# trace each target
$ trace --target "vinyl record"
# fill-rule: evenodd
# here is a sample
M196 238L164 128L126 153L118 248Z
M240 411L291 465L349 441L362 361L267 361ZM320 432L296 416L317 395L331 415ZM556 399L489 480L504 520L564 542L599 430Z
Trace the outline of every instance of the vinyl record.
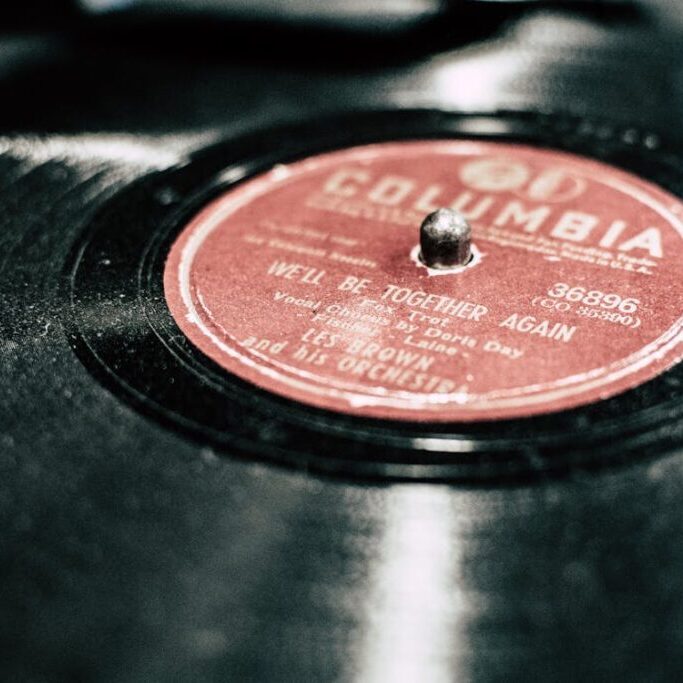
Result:
M101 208L67 267L62 295L70 304L66 320L73 346L94 375L144 412L213 446L304 467L372 476L481 478L536 473L659 453L671 436L680 406L676 258L665 257L679 249L682 179L669 154L646 138L592 137L574 120L518 115L466 116L404 111L361 115L298 126L216 146L198 154L184 167L155 175L121 193ZM430 273L411 258L422 216L437 206L440 194L473 217L476 258L462 273ZM192 272L180 262L197 233L227 222ZM185 268L192 293L183 300L178 275ZM235 204L236 222L226 225Z
M257 681L669 681L683 671L683 550L683 426L678 326L681 310L680 208L683 197L683 65L674 8L665 20L635 3L454 3L422 22L423 4L393 3L411 31L378 33L345 2L346 28L270 11L262 22L240 21L242 2L228 19L177 16L166 24L134 2L90 21L102 3L80 3L58 21L36 0L11 11L20 18L0 28L0 561L0 679L4 681L123 683ZM448 271L425 267L419 227L430 211L454 208L472 225L471 259ZM176 13L183 3L150 3Z

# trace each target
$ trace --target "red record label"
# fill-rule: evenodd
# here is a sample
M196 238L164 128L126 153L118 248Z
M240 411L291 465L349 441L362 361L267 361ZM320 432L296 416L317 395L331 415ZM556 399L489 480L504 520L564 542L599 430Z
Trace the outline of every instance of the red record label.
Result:
M225 370L264 389L305 404L354 415L415 421L466 421L512 418L564 410L606 398L648 381L680 360L683 305L683 203L673 195L624 171L574 155L513 144L461 141L422 141L379 144L342 150L283 165L227 191L196 216L174 242L164 270L165 293L172 315L190 341ZM469 266L453 271L430 271L417 259L420 223L438 207L452 207L467 217L472 225L474 257Z

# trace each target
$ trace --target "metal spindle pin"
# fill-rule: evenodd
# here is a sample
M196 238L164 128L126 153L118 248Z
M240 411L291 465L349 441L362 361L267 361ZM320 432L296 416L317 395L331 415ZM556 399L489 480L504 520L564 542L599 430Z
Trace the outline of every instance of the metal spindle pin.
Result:
M435 269L449 269L466 265L471 260L471 227L468 221L461 213L449 208L440 208L426 216L420 227L420 259L427 267Z

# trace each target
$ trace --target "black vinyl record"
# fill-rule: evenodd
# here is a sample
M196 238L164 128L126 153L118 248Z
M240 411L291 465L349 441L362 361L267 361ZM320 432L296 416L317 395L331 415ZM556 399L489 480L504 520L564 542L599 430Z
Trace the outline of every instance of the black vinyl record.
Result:
M676 680L681 670L683 483L680 363L661 364L660 371L625 388L560 409L495 419L429 420L353 414L285 396L229 371L195 344L169 305L163 283L170 253L191 222L215 200L250 187L274 169L350 148L417 141L523 146L527 151L578 158L674 200L683 199L683 64L680 29L629 3L515 3L512 10L485 2L453 31L438 17L396 37L350 31L231 20L229 24L176 21L25 23L0 34L0 101L0 472L0 615L0 678L10 681L381 681ZM662 315L675 316L680 306L674 281L662 297ZM618 344L607 326L595 352ZM459 17L457 3L444 16Z
M571 410L562 410L531 418L464 423L423 423L365 419L317 410L269 394L226 373L186 340L171 318L163 291L163 270L171 243L193 214L226 189L276 165L330 149L386 140L443 138L510 141L572 151L621 166L680 195L683 190L679 169L658 149L639 141L625 141L619 131L597 139L581 130L582 121L501 112L495 115L461 115L403 110L326 119L217 145L196 155L183 167L152 176L109 201L98 213L67 265L61 298L71 303L65 320L70 341L87 367L117 392L145 412L216 447L327 472L344 471L356 475L472 479L529 475L588 464L602 465L639 454L655 455L671 441L678 414L680 381L676 368L636 389Z

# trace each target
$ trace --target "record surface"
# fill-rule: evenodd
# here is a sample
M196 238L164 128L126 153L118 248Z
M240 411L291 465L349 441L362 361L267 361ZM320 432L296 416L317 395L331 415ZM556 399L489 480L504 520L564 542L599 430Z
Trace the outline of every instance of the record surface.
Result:
M214 350L183 320L185 300L172 292L181 275L173 260L207 213L252 189L266 204L249 204L257 219L285 221L291 233L313 209L291 199L284 217L273 217L269 199L288 188L272 169L297 172L308 162L345 166L368 150L382 150L380 175L423 180L413 201L439 182L433 160L420 172L417 150L445 147L507 162L495 188L461 187L462 178L481 185L481 173L456 164L457 190L496 195L491 225L511 202L550 208L547 222L528 232L529 223L497 227L552 242L587 227L562 218L568 210L593 215L596 245L574 240L574 255L597 257L590 247L637 259L595 288L615 319L588 326L568 292L585 282L549 279L537 294L573 306L538 333L533 348L565 348L587 329L599 330L570 362L605 364L591 349L635 353L676 325L679 311L675 220L662 219L683 197L680 121L683 90L673 39L631 19L611 24L577 14L543 12L521 16L482 43L380 68L327 55L315 68L247 53L186 57L134 45L40 36L6 43L14 58L0 80L2 109L0 317L0 507L3 523L0 639L9 655L0 664L3 679L35 681L404 680L672 680L681 671L682 568L680 368L675 350L660 346L644 366L593 395L591 386L567 404L481 419L453 412L444 420L414 419L313 398L258 379ZM203 278L214 256L223 264L257 262L249 283L216 282L216 302L263 295L258 275L276 260L313 269L306 277L340 286L337 273L372 280L370 265L352 274L267 252L221 252L218 243L205 252ZM397 224L365 217L379 226L380 248L339 246L341 256L375 262L395 248L410 285L382 279L373 301L392 285L420 293L431 279L410 258L412 240ZM486 273L487 258L522 268L558 267L537 252L495 244L479 236L480 261L462 275ZM437 291L439 305L473 327L468 335L484 345L462 297ZM293 303L267 309L258 325L294 325ZM603 267L566 256L559 263L576 277ZM479 302L499 327L509 314L493 296ZM365 192L363 175L336 179L332 190ZM249 222L226 219L217 229L239 234ZM331 179L312 170L299 192ZM385 158L397 148L410 158L410 169ZM608 205L575 196L577 188L609 198ZM505 342L526 332L504 327L504 347L532 348ZM581 173L547 176L558 165ZM511 172L510 157L527 165ZM607 189L593 175L619 184ZM364 229L348 239L370 239Z

